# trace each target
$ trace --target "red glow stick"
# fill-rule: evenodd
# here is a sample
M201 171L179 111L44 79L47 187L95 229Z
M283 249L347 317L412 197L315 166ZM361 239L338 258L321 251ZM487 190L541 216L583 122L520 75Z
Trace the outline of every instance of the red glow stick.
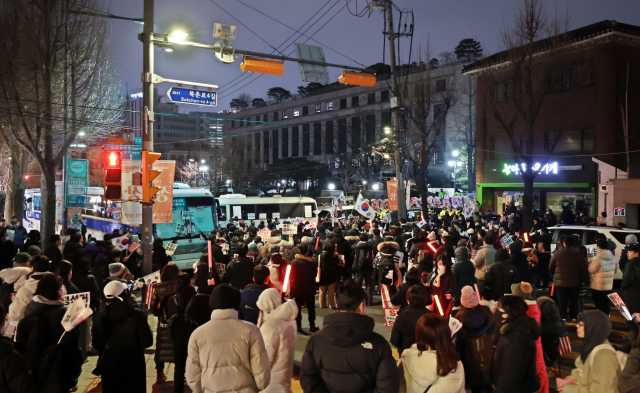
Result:
M431 243L429 243L427 244L430 249L431 249L433 253L437 252L437 248L435 248L435 246Z
M209 240L208 243L208 265L211 271L212 265L212 253L211 246L212 248L211 240Z
M555 287L555 283L552 283L552 287L551 291L550 296L553 296Z
M477 283L474 283L476 293L477 293L479 301L481 298L478 288Z
M523 233L525 242L529 242L529 234L525 232Z
M442 317L443 315L444 317L444 313L443 311L439 300L437 295L434 295L437 306Z
M291 269L291 265L288 265L286 270L285 279L283 287L283 293L286 293L289 281L290 273Z

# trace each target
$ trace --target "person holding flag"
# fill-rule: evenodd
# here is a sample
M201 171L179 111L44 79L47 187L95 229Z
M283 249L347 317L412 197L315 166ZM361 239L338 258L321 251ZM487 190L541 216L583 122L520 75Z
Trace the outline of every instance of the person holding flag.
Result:
M364 198L361 193L359 193L355 206L356 211L368 219L371 220L375 218L375 212L370 204L369 200Z

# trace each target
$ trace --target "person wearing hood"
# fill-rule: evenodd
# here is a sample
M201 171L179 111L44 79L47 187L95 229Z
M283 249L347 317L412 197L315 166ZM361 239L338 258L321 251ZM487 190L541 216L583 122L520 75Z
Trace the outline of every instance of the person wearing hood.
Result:
M491 299L498 301L506 294L511 294L511 285L520 282L518 270L511 264L508 250L501 249L496 252L495 259L496 263L491 266L486 273L485 280Z
M621 374L620 365L614 348L607 339L611 332L612 326L608 316L598 310L590 310L578 314L577 335L582 341L580 348L580 356L575 359L575 367L568 378L574 379L576 383L568 383L560 391L564 393L618 393L618 380Z
M607 296L612 291L614 277L618 270L618 267L614 256L608 248L608 242L604 239L600 239L596 241L596 255L591 261L588 266L588 270L592 277L590 285L595 308L603 311L606 315L610 314L612 304Z
M550 362L554 362L559 355L558 350L559 338L564 335L567 331L566 323L560 316L559 310L558 306L554 300L548 297L538 297L536 301L540 310L541 316L540 320L542 349L549 359Z
M298 314L296 318L297 327L297 331L305 336L309 334L302 329L302 306L306 304L309 323L309 332L314 333L319 330L315 324L315 289L318 264L316 260L312 257L310 248L307 243L302 243L299 247L299 254L297 254L291 264L291 271L290 294L298 306Z
M241 301L241 295L239 290L227 284L221 284L215 288L211 295L209 305L212 311L210 321L200 326L191 334L188 345L188 357L186 371L186 380L193 393L234 392L250 393L264 390L269 385L271 378L271 368L268 354L266 350L262 336L257 326L248 322L238 320L237 316Z
M456 349L460 355L461 360L464 367L465 375L465 386L471 389L472 393L482 393L486 386L485 380L488 380L488 365L479 364L474 358L472 350L476 343L486 339L491 340L495 329L493 314L489 308L480 304L480 300L474 289L470 286L465 286L462 289L460 300L461 307L455 317L462 323L462 326L456 334Z
M497 318L503 322L494 342L494 350L491 363L491 381L494 387L494 393L514 393L518 392L529 393L538 391L541 386L536 367L536 346L535 342L540 336L540 328L535 320L526 315L528 307L525 301L520 296L507 295L500 300L498 309L496 313Z
M629 337L632 348L627 358L626 364L618 379L618 384L617 388L619 393L635 393L640 392L640 336L637 329L630 330L630 337ZM638 323L638 316L634 315Z
M30 266L31 257L26 253L20 253L15 256L12 268L8 268L0 270L0 279L3 283L0 287L0 304L7 310L11 303L11 296L15 291L15 287L17 284L21 284L26 281L28 276L32 270Z
M241 292L241 303L237 318L257 325L259 317L259 310L256 303L261 293L265 290L274 287L269 284L270 276L270 272L268 267L263 265L258 265L253 270L253 283L247 285Z
M187 273L181 273L174 279L176 291L174 295L164 299L166 305L164 308L164 316L166 321L176 320L178 318L184 318L185 314L189 316L193 322L191 326L182 325L178 328L174 328L170 333L170 338L172 342L173 351L174 375L174 393L182 393L184 390L184 381L187 358L188 354L187 349L190 336L195 327L202 325L210 320L209 299L209 295L203 294L197 294L195 289L191 284L191 276Z
M9 307L9 319L15 327L24 317L25 309L32 299L36 290L39 280L48 275L53 275L53 273L49 272L49 262L47 258L43 256L39 256L34 258L30 261L32 272L27 276L27 280L14 285L15 298Z
M463 365L453 343L450 329L447 322L431 312L422 316L417 322L415 339L416 343L402 353L401 360L405 383L401 385L400 393L422 393L426 391L437 393L465 393L465 374Z
M333 230L333 237L328 241L334 248L336 254L344 258L344 266L339 266L338 271L342 280L347 280L351 278L351 272L353 261L353 251L349 243L342 235L342 229L337 225Z
M426 308L427 294L421 282L419 285L412 285L406 292L406 298L407 306L398 313L397 317L392 329L390 341L397 349L400 355L413 344L415 343L415 331L416 325L421 316L432 311ZM403 287L409 285L406 282Z
M279 247L280 252L286 260L290 260L291 254L291 250L293 247L293 240L283 240L281 236L281 231L277 229L271 231L271 235L269 240L260 250L260 255L261 259L267 258L269 253L271 253L274 247Z
M290 299L282 303L280 293L273 287L262 292L258 298L257 305L260 311L260 319L259 326L271 366L271 381L263 392L272 393L291 393L291 382L293 371L294 349L297 336L296 331L297 327L295 321L298 311L295 301Z
M454 253L456 262L452 268L452 272L456 281L458 288L462 288L466 286L473 286L475 279L475 267L469 257L469 252L467 248L463 246L460 246L455 249Z
M78 328L66 332L61 323L66 312L62 299L67 294L60 278L53 275L46 275L39 280L33 298L26 308L24 317L17 326L15 341L17 350L24 356L30 369L34 371L34 375L39 388L38 392L55 393L66 393L76 385L76 381L82 371L83 358L78 345ZM56 344L58 349L53 351L48 350Z
M623 279L621 285L621 289L624 291L622 297L630 313L640 312L640 244L635 244L628 247L627 253L629 261L625 269Z
M3 336L6 326L5 318L6 316L4 307L0 304L0 392L13 393L34 393L38 392L36 382L24 357L15 349L15 345L11 339Z
M233 259L228 265L222 278L223 282L227 283L240 290L244 289L245 287L253 282L253 273L254 263L247 256L248 248L244 243L236 248L238 257Z
M146 393L146 368L145 349L153 346L153 336L146 317L141 310L136 308L129 299L130 295L125 284L119 281L112 281L105 285L103 292L106 299L106 305L95 315L92 334L94 347L99 351L99 359L93 374L102 377L102 393Z
M533 286L527 282L522 282L520 283L511 284L511 294L522 298L526 303L528 308L526 314L533 319L541 326L541 311L536 301L532 300ZM536 368L541 386L539 390L540 393L549 393L549 385L547 371L544 358L541 336L536 341Z
M390 346L386 339L374 331L375 323L373 319L366 315L366 295L363 289L352 280L348 280L339 287L337 293L337 301L340 312L327 315L323 321L323 329L309 338L302 359L300 377L301 386L305 392L364 392L397 393L399 388L398 371Z
M368 305L373 303L373 293L375 284L373 275L374 259L373 248L368 241L368 235L363 232L360 236L358 241L355 245L355 254L353 270L354 269L356 282L362 285L364 283L366 288L367 298Z

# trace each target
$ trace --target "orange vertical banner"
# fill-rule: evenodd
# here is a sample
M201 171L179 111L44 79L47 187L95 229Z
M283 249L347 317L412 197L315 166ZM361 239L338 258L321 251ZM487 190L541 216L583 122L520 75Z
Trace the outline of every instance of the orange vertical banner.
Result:
M397 180L388 180L387 183L388 203L389 209L390 211L394 210L398 210L398 199Z
M160 175L153 181L153 187L160 187L160 191L156 194L155 201L153 205L153 223L169 223L173 222L173 186L175 174L175 161L163 160L158 160L153 165L153 169L161 171Z

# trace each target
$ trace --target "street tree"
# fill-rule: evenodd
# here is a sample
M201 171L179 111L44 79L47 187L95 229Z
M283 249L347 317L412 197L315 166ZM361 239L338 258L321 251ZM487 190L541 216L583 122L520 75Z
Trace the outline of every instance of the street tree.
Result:
M248 108L249 104L248 102L243 100L239 98L235 98L231 100L230 105L231 108L237 110L243 110Z
M267 95L269 97L275 100L279 103L284 101L292 97L292 95L290 91L285 89L281 87L273 87L268 90Z
M254 98L251 102L252 107L256 108L260 108L265 106L267 105L264 99L262 98Z
M569 22L568 17L553 16L549 17L544 10L542 0L522 0L519 10L512 25L503 27L501 37L505 49L500 60L506 67L502 68L487 66L482 67L478 73L478 88L486 103L485 113L495 119L513 152L513 158L519 167L533 168L534 146L539 145L535 139L538 115L555 82L552 71L558 68L555 61L562 53L561 47L569 44L570 38L567 33ZM533 191L537 172L530 170L519 171L524 183L523 198L523 223L526 230L530 230L533 205ZM560 130L554 142L547 147L547 154L552 154L556 144L561 138Z
M310 92L317 89L324 87L324 85L316 82L311 82L306 86L298 86L297 91L298 89L298 94L305 97L309 96Z
M483 51L481 44L477 41L471 38L468 38L461 40L454 50L457 59L463 61L468 62L477 60L482 57Z
M56 196L55 192L56 170L60 165L66 152L81 131L89 141L102 138L118 130L121 122L123 97L120 92L120 85L116 78L110 54L106 18L87 14L85 10L100 10L105 7L100 0L5 0L0 5L0 118L5 126L3 130L21 146L37 162L42 174L41 186L42 198L41 229L44 248L48 246L50 236L54 233Z
M468 75L460 82L457 94L458 98L457 103L452 109L451 113L453 118L452 127L455 132L454 138L464 145L460 152L460 160L466 165L466 178L464 175L458 178L459 184L463 184L465 180L469 191L471 192L476 183L476 134L477 92L476 77L473 75Z

